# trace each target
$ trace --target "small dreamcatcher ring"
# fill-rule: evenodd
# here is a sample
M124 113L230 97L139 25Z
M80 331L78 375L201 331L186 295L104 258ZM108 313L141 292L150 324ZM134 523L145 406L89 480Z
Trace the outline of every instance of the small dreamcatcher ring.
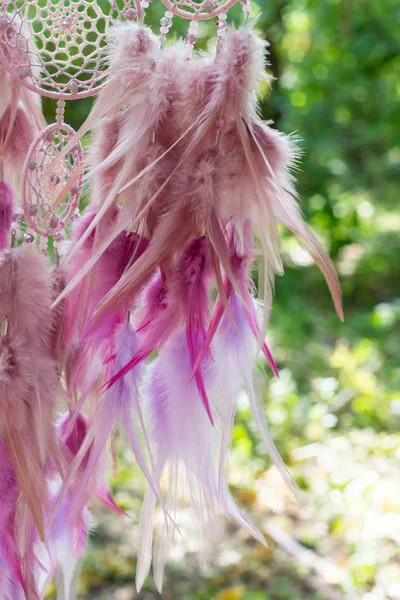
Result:
M62 231L77 209L83 184L83 176L81 171L83 164L83 150L81 144L77 143L61 162L54 160L62 149L76 133L69 125L62 122L52 124L45 128L35 140L28 153L23 170L22 181L22 206L27 223L37 233L44 236L53 235ZM54 169L50 168L54 161Z

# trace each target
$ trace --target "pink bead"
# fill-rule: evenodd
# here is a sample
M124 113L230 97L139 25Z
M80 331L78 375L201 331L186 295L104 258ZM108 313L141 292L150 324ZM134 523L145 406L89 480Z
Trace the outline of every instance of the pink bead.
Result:
M29 243L33 243L35 239L34 235L31 233L25 233L23 236L23 238L24 242Z
M194 45L196 43L197 39L195 35L191 33L190 33L186 36L185 41L188 44Z
M50 227L53 229L57 228L59 224L59 220L58 217L54 216L53 216L50 221Z
M129 8L126 13L126 17L128 20L132 20L136 18L137 16L137 12L135 9Z

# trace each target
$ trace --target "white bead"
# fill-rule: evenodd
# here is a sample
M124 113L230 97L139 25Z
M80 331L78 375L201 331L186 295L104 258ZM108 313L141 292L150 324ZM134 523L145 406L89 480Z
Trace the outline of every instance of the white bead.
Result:
M192 55L193 49L193 44L187 44L184 49L185 58L189 59Z
M222 21L226 21L227 19L227 15L226 13L222 13L219 15L219 19Z
M161 33L164 34L168 34L169 30L169 28L167 27L161 27L160 30Z
M173 18L174 14L172 11L167 11L165 14L165 16L171 19Z

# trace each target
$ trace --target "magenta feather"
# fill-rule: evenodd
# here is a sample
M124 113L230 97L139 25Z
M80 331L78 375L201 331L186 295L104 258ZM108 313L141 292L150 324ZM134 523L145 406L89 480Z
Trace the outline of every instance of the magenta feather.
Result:
M177 262L176 273L171 273L164 283L162 292L158 287L160 284L158 280L153 284L147 297L151 304L146 307L146 314L144 322L138 328L143 340L138 351L119 372L114 375L108 383L108 387L113 385L117 380L143 361L155 350L159 350L167 343L170 336L181 326L185 328L190 357L193 365L200 345L205 340L206 320L208 313L208 280L210 276L210 263L207 239L204 237L196 239L189 245L184 254ZM203 403L212 424L213 419L211 410L200 369L197 369L195 378ZM159 306L153 306L155 301Z
M14 209L14 192L10 185L3 181L0 181L0 250L3 250L9 246L10 231Z
M22 558L19 554L15 537L14 525L15 511L19 490L14 471L3 440L0 440L0 598L3 600L21 600L25 598L24 591L24 582L22 574Z
M259 342L261 334L256 313L251 295L253 288L253 284L251 276L251 268L255 253L252 249L253 239L250 220L244 224L242 240L238 238L234 229L231 235L230 245L230 255L231 271L235 279L246 318L255 337ZM204 343L194 362L194 367L192 376L195 376L200 365L208 351L221 321L227 308L229 318L229 309L219 296L216 302L213 316L210 322L205 338ZM274 360L266 342L262 339L261 348L274 374L279 378L279 374ZM225 298L229 301L232 295L237 295L230 280L226 278L224 285Z
M101 387L101 384L111 376L111 366L110 359L114 354L114 335L117 326L124 322L127 306L117 310L110 310L93 324L93 314L104 297L120 278L127 265L140 257L148 243L136 234L122 232L104 253L92 272L80 283L66 299L64 345L69 351L71 359L68 371L68 385L72 393L80 393L79 411L89 393ZM91 256L96 240L97 229L90 236L75 259L64 267L68 282L82 266ZM76 223L73 244L77 243L95 217L97 211L92 211Z

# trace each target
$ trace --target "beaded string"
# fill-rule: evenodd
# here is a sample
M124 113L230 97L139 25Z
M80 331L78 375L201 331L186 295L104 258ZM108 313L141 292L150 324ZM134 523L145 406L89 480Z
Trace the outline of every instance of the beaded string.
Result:
M251 12L252 9L251 4L251 0L240 0L241 3L243 8L244 16L244 26L245 28L248 24L249 16Z

